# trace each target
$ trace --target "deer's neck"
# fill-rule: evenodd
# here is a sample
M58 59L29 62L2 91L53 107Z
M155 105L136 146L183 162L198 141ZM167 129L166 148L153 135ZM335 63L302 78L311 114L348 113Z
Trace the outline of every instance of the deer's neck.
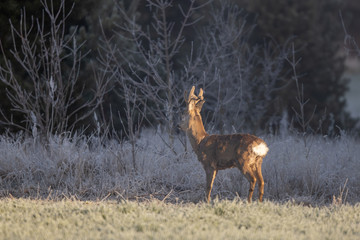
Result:
M201 116L200 115L196 115L194 116L190 116L189 120L189 124L187 132L190 142L195 152L196 151L197 151L199 143L208 135L205 130L204 127Z

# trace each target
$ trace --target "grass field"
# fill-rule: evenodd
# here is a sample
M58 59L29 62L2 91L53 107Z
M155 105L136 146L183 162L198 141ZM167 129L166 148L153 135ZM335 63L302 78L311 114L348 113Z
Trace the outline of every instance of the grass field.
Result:
M3 198L0 202L0 239L146 239L360 239L360 205L333 205L318 207L309 207L295 204L290 202L284 203L276 203L268 201L262 204L256 203L248 204L238 199L230 201L226 200L220 201L215 200L212 204L201 203L166 203L158 200L138 201L89 201L67 200L56 201Z
M249 204L245 202L249 187L248 182L237 169L222 170L215 179L211 205L204 203L204 172L192 150L184 148L179 139L175 141L175 152L170 150L158 135L144 131L137 141L136 150L136 169L134 169L129 143L109 140L102 142L100 137L70 137L55 136L43 145L31 138L12 138L8 136L0 136L0 239L205 239L360 239L360 159L359 139L345 133L335 138L323 136L301 136L287 133L277 136L263 136L271 149L263 162L263 172L265 180L265 202Z

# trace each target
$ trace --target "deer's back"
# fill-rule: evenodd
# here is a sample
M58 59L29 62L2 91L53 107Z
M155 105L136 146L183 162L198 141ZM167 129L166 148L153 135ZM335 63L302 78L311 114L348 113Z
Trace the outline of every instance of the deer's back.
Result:
M217 169L222 169L234 167L236 166L236 161L239 161L241 165L245 161L255 161L257 154L253 151L258 146L262 145L266 147L266 143L261 139L253 135L247 134L234 134L230 135L210 135L203 139L199 146L199 160L206 164L207 162Z

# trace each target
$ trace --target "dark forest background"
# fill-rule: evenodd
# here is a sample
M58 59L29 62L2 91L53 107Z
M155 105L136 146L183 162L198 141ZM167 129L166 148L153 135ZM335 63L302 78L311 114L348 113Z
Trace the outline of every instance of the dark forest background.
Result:
M245 120L236 130L265 131L277 132L283 120L287 119L290 125L296 129L324 134L335 134L340 129L354 129L358 120L352 118L345 110L346 101L344 97L348 87L348 80L343 78L345 57L344 32L339 12L341 12L346 30L357 40L360 33L360 2L355 0L305 0L301 1L291 0L233 0L227 2L229 8L240 9L237 21L241 22L248 33L245 40L247 48L258 49L256 53L259 59L266 59L269 55L282 57L282 61L275 61L281 68L277 69L277 78L262 110L262 115L256 119ZM155 38L156 32L151 26L156 23L153 17L155 8L145 0L124 0L120 1L106 0L65 0L65 9L72 12L66 20L65 36L74 35L78 43L83 43L81 50L83 54L79 70L78 81L80 86L87 86L83 92L82 87L75 89L82 97L70 108L75 108L88 100L94 92L89 89L97 88L95 82L97 67L102 65L104 54L102 48L106 39L110 40L121 35L117 42L119 49L136 49L135 43L126 39L128 33L123 26L131 20L142 30ZM130 126L135 129L143 125L156 125L161 115L154 111L144 110L146 104L150 109L157 102L145 103L140 96L145 91L136 91L136 82L131 88L140 101L130 106L123 91L131 91L120 81L110 81L100 104L95 111L97 118L92 114L76 123L75 128L90 132L102 126L106 126L114 131L120 132ZM194 1L195 8L191 19L195 22L183 29L183 41L181 47L171 60L172 73L181 72L191 52L200 54L193 50L202 48L206 42L202 34L207 31L215 32L211 12L219 8L222 1L213 1L209 3L203 0ZM4 59L13 59L14 42L12 37L10 20L15 29L20 26L21 13L25 9L27 22L31 22L33 18L41 18L43 14L43 6L39 0L5 0L0 2L0 38L3 50L0 56L0 64L4 64ZM1 132L10 129L16 132L22 126L31 130L31 125L24 120L24 114L17 112L9 99L6 84L0 81L0 105L4 115L15 124L1 124ZM213 120L212 114L222 114L225 119L229 113L223 113L221 107L217 108L211 104L212 94L210 84L207 90L201 80L191 80L195 76L200 79L201 73L194 71L187 84L175 86L181 93L193 84L205 87L205 97L209 99L205 119L217 129L221 129L226 123ZM184 18L183 11L190 7L191 2L186 0L172 1L167 10L166 21L173 24L173 39L180 28ZM24 89L31 89L28 72L14 62L13 67ZM257 80L266 69L259 67L246 76ZM289 60L293 59L293 52L297 60L302 59L296 65L298 86L294 80L294 71ZM178 131L178 120L171 119L169 128L170 132ZM129 62L124 61L121 73L135 74L129 67ZM149 41L140 41L145 49L150 48ZM178 118L182 111L178 110L172 113ZM54 8L59 7L61 1L54 1ZM302 125L301 117L306 119L306 126ZM299 93L303 95L303 101L299 103ZM45 29L51 28L45 20ZM180 101L177 106L185 106ZM266 66L273 69L279 66ZM174 78L181 82L182 77ZM230 131L225 126L223 131ZM72 63L64 61L64 65ZM232 71L231 65L227 71ZM135 95L127 96L133 99ZM89 111L85 108L80 111ZM304 110L303 116L299 113ZM28 38L36 38L35 35Z

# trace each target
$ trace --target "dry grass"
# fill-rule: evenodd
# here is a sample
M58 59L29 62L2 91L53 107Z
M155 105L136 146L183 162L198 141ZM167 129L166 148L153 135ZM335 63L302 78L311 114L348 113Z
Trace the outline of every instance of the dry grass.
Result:
M72 196L82 200L93 200L106 198L132 200L142 198L148 199L152 196L161 200L165 198L169 201L198 202L204 199L205 173L192 150L186 151L180 141L175 140L174 152L151 130L143 132L136 145L136 161L137 171L134 173L130 144L111 140L102 140L97 137L66 137L54 136L45 145L36 143L33 138L12 138L0 135L0 197L6 197L10 194L15 197L49 198L56 199ZM265 199L279 201L293 200L314 206L333 203L334 197L337 202L354 204L360 201L360 181L358 171L360 167L360 150L358 140L346 135L333 139L309 135L305 146L302 138L289 135L281 136L261 136L269 145L270 150L263 163L263 173L265 181ZM249 184L237 168L220 171L215 181L212 195L222 199L247 198Z
M282 204L266 201L262 204L255 203L248 204L238 199L231 201L226 200L222 201L215 200L213 204L201 203L197 204L187 203L165 203L155 199L148 201L86 201L70 200L54 201L4 198L0 202L0 238L5 239L145 239L356 239L360 238L360 205L347 205L323 207L307 207L289 202Z

